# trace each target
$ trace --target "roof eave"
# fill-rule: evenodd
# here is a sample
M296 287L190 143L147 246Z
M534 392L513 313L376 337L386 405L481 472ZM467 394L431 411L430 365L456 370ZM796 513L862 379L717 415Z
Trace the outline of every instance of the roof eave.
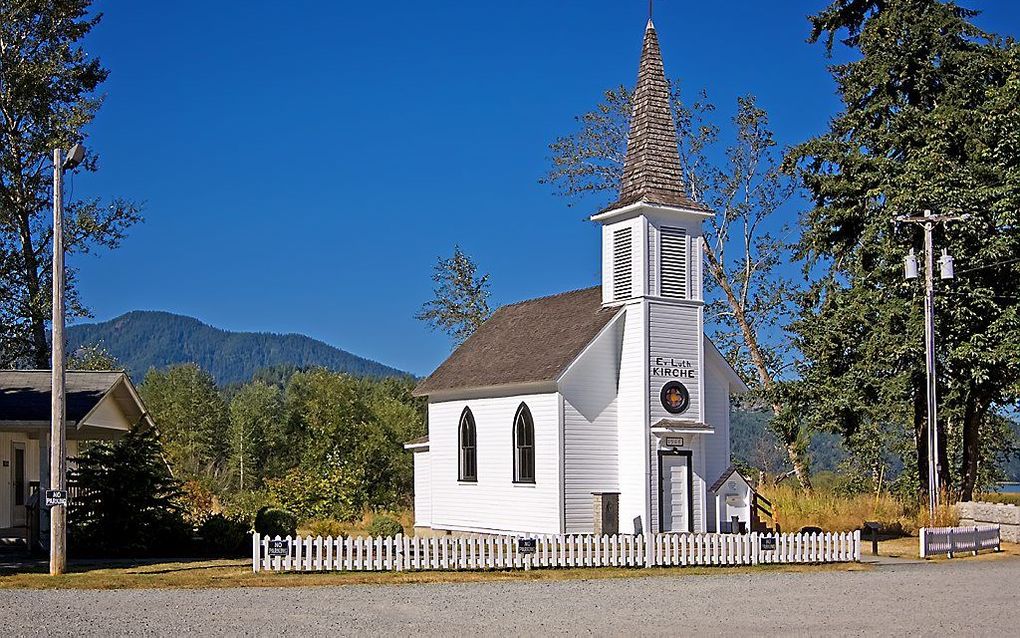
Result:
M671 206L641 201L619 207L607 209L591 216L589 220L601 223L609 222L637 215L646 210L671 214L680 214L688 216L693 216L700 219L708 219L714 217L714 212L707 209Z

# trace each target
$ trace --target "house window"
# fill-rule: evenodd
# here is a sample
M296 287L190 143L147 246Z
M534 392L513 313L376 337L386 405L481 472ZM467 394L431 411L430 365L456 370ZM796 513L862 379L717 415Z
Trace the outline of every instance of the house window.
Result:
M632 294L632 228L625 228L614 231L613 236L613 299L617 300L630 298Z
M535 483L535 439L533 418L526 404L522 403L518 409L515 417L513 433L514 441L514 483Z
M472 412L466 407L462 413L459 425L459 481L477 482L476 430L475 423Z
M682 299L688 298L688 238L685 229L673 227L662 227L660 243L660 288L662 297Z

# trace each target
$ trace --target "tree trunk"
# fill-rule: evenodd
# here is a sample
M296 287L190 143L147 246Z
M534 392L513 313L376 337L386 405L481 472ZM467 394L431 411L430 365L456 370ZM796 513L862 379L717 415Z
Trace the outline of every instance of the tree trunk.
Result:
M713 250L705 242L705 252L709 265L709 271L724 293L746 346L762 387L766 391L772 389L775 384L772 374L767 365L756 334L748 321L743 305L738 298L722 266L718 261ZM780 437L788 455L790 461L804 492L810 493L812 489L808 468L797 446L797 432L791 428L772 428ZM782 412L782 406L778 404L771 404L775 420Z
M968 501L973 499L978 474L981 439L980 426L986 411L986 403L976 391L972 390L968 392L963 422L962 443L962 457L960 469L961 489L961 500Z
M915 382L914 387L913 415L915 438L915 446L917 457L917 475L919 492L925 501L928 493L928 439L925 388Z

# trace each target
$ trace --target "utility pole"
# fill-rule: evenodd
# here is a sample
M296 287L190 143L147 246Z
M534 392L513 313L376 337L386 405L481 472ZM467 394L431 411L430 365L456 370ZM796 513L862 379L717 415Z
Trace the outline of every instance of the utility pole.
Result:
M63 166L61 151L58 147L53 153L53 272L51 369L52 377L51 400L50 471L50 489L63 491L66 471L66 423L64 353L64 325L65 321L64 304L65 273L64 264L62 182ZM53 505L50 511L50 575L64 574L66 567L66 505Z
M66 488L66 416L65 383L65 342L64 338L65 316L65 279L63 229L62 177L64 171L76 167L84 158L84 149L77 143L70 151L65 162L59 148L53 150L53 269L51 375L50 489L63 492ZM51 506L50 513L50 575L64 574L66 568L66 503Z
M935 224L966 219L967 215L934 215L931 210L925 210L923 216L901 216L896 218L897 222L921 224L924 231L925 272L925 334L927 414L928 497L930 518L934 520L940 499L938 479L939 471L939 444L937 426L937 411L935 347L934 300L934 256L933 233ZM917 277L917 264L913 248L905 261L905 278L909 280ZM953 259L944 252L940 262L942 279L953 279Z

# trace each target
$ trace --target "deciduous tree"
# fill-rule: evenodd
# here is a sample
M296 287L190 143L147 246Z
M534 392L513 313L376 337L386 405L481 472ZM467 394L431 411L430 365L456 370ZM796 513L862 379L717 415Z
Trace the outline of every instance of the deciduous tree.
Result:
M91 0L0 0L0 368L22 363L45 369L50 366L47 332L51 298L51 161L53 148L66 148L85 139L85 131L104 100L97 90L109 74L97 58L88 55L80 43L99 21L99 14L90 14ZM130 226L140 220L138 205L120 199L105 203L98 199L66 201L65 244L68 253L85 253L118 246ZM67 313L73 317L88 314L74 287L74 271L67 273ZM87 171L96 171L99 156L89 151L81 168Z
M440 258L434 268L433 280L436 284L433 299L423 305L416 318L427 323L434 329L440 330L450 335L458 345L468 338L491 314L488 303L489 295L489 274L478 274L475 262L456 245L453 254L450 258Z

